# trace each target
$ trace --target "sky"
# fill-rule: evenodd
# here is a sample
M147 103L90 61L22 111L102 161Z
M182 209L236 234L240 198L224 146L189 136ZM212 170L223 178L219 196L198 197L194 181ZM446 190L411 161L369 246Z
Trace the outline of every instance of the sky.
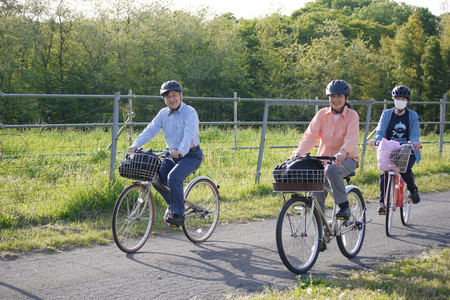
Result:
M285 15L289 15L294 11L303 7L307 2L311 2L313 0L228 0L172 0L175 9L181 9L191 11L195 11L203 7L209 7L218 14L229 12L231 12L238 18L243 18L248 19L260 17L277 12L279 12ZM394 0L397 2L403 2L409 5L428 8L434 15L438 16L445 12L449 12L449 4L450 0Z

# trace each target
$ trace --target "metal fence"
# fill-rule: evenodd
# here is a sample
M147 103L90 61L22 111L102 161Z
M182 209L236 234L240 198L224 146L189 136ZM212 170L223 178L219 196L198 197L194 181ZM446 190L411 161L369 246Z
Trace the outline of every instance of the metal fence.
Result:
M255 182L259 182L262 161L263 157L264 149L273 147L282 148L293 148L293 145L265 146L266 134L267 127L270 125L305 125L309 124L310 120L300 121L268 121L269 111L269 106L315 106L316 112L320 106L326 106L330 103L326 100L301 100L238 98L235 92L234 98L190 97L184 97L184 100L217 101L230 101L234 102L234 110L233 121L200 122L201 125L221 125L234 126L235 136L233 149L243 149L247 146L238 146L237 139L238 126L246 126L253 125L262 126L262 133L260 139L259 147L251 147L259 150L258 159L255 174ZM118 92L113 95L72 95L54 94L50 95L38 94L5 94L1 93L0 97L59 98L100 98L111 99L113 103L113 114L112 123L52 124L5 125L0 123L0 129L15 128L46 128L69 127L91 127L106 126L112 128L112 132L111 141L106 148L111 150L109 170L110 181L114 179L115 174L117 146L117 140L119 135L123 133L125 128L129 128L129 138L130 144L132 139L132 130L134 126L144 126L148 124L147 122L134 122L133 117L133 101L140 101L146 99L161 99L160 96L131 95L131 91L128 95L122 95ZM387 101L377 101L369 100L367 101L349 101L354 105L362 105L367 107L365 119L360 122L364 129L364 139L362 143L361 167L364 168L364 160L366 152L366 141L370 138L371 134L369 133L371 125L377 124L378 120L371 120L372 116L372 110L374 105L382 105L386 108ZM249 122L239 121L238 118L237 102L260 102L264 103L264 113L263 120L259 121ZM440 145L440 158L442 155L444 138L445 125L450 123L445 120L447 101L445 93L439 102L416 102L416 104L425 105L439 105L440 109L440 122L420 122L420 124L432 124L439 125L440 140L438 141ZM128 104L127 119L123 122L119 122L119 101L122 99L128 99ZM48 155L79 155L88 153L76 152L66 153L45 154ZM1 153L0 158L6 158L19 157L20 155L5 155Z

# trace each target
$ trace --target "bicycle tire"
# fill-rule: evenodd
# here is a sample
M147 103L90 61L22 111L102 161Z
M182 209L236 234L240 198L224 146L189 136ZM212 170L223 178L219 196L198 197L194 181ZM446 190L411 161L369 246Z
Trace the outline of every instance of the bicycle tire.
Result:
M348 258L353 258L358 254L362 247L365 235L366 225L366 208L363 196L360 190L356 187L351 187L347 192L347 196L351 213L350 217L344 221L339 220L339 226L341 234L336 237L337 243L340 250L343 255Z
M403 203L401 207L400 208L400 213L401 221L404 226L407 226L410 216L412 203L411 205L411 201L412 202L410 197L407 192L407 190L404 185L403 192L404 190L403 197Z
M114 240L119 249L126 253L133 253L139 250L146 242L150 234L154 222L155 212L155 205L151 194L147 192L147 187L139 183L135 183L125 188L119 197L115 205L112 221L112 228Z
M305 273L312 268L316 261L319 254L319 250L322 240L322 222L316 208L311 215L311 200L302 196L294 196L283 205L277 221L276 232L276 243L279 255L284 265L292 272L296 274L301 274ZM311 216L311 223L308 222Z
M396 202L395 201L395 177L394 175L390 175L388 181L387 187L387 191L388 195L387 194L386 209L386 218L385 227L386 235L388 236L392 235L391 234L393 219L393 215L394 211L393 209Z
M194 243L203 242L207 240L213 233L218 223L220 207L220 197L218 188L212 180L206 177L197 177L185 188L185 199L186 199L195 204L195 206L190 205L189 202L185 202L185 219L182 228L187 238Z

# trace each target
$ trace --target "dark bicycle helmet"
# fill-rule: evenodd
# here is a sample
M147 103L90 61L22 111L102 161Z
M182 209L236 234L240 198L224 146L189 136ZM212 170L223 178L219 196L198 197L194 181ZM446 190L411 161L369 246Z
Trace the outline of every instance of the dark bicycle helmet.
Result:
M332 80L328 85L326 89L326 95L328 96L332 94L343 94L349 96L350 94L350 87L346 81L342 80Z
M182 88L181 84L180 84L176 81L171 80L163 83L160 89L160 95L163 96L166 92L173 91L177 91L181 92L183 91Z
M406 98L409 100L411 96L411 91L409 87L402 85L398 86L396 86L392 91L392 97L394 98L399 97Z

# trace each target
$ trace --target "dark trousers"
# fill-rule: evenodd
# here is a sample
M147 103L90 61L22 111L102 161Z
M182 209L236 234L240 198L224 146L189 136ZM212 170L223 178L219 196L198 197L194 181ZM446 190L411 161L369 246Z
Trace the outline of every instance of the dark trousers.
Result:
M168 193L165 192L156 186L154 187L163 197L166 202L170 207L172 213L179 215L184 215L185 206L184 205L184 197L183 184L185 179L196 170L199 168L203 159L203 153L201 149L195 151L191 151L181 158L168 158L164 160L160 171L161 179L161 183L169 187L172 192Z
M407 168L406 172L404 173L400 173L401 176L405 183L408 190L411 191L418 188L415 184L414 175L412 171L412 168L416 161L415 155L412 152L411 154ZM384 198L386 188L387 190L387 186L389 175L388 177L388 172L382 172L380 176L380 203L384 204Z

